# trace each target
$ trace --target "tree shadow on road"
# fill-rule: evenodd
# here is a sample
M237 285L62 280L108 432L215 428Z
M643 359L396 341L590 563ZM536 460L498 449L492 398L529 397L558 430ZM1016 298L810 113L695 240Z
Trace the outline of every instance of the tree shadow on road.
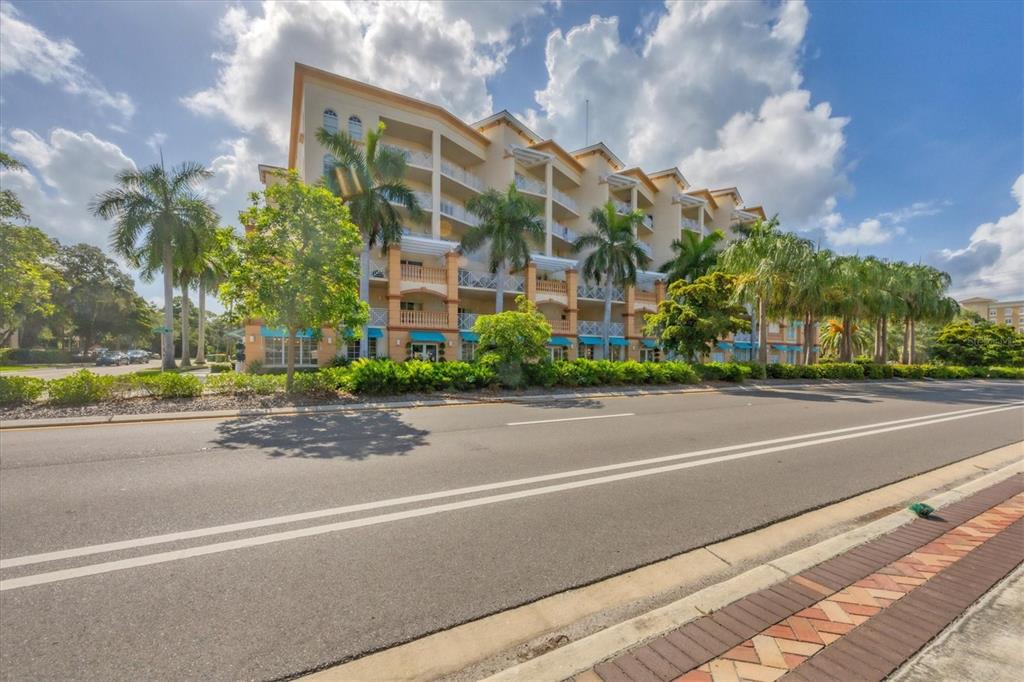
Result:
M223 422L217 426L218 436L215 442L221 447L229 450L258 449L267 456L277 458L333 459L360 460L375 456L405 455L418 446L426 444L428 431L411 426L402 420L399 412L394 410L369 410L343 413L273 417L242 418Z

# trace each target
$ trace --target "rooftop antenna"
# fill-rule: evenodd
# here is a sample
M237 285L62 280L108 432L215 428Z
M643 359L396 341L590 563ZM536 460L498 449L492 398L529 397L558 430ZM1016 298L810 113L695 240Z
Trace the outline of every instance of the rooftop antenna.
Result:
M590 102L588 97L585 101L585 140L586 138L585 146L589 146L590 122Z

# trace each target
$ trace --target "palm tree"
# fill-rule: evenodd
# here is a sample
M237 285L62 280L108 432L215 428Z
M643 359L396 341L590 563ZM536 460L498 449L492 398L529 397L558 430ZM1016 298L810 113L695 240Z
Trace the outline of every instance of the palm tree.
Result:
M871 339L871 335L867 329L860 326L855 322L848 325L843 321L832 318L827 320L821 327L819 331L819 342L821 347L822 355L828 357L834 357L839 356L842 360L842 353L849 348L855 356L861 354ZM850 334L846 333L849 328Z
M668 283L678 280L692 281L698 277L707 273L717 260L716 246L726 237L722 231L716 230L703 237L697 233L689 230L684 230L680 239L673 240L671 247L675 255L672 260L666 262L659 268L660 272L668 274Z
M209 236L209 240L201 251L199 265L196 278L198 294L198 318L196 364L205 364L206 322L206 298L210 291L216 289L224 280L227 273L225 256L231 244L235 237L234 230L228 227L216 228Z
M488 269L496 278L495 312L503 312L505 277L509 270L524 269L530 260L531 240L542 241L545 236L545 227L536 204L518 191L513 182L504 193L491 189L470 199L466 208L480 219L479 224L467 231L461 239L459 248L462 253L471 253L488 244Z
M871 303L869 299L867 282L869 268L863 259L857 256L843 256L835 260L834 274L836 279L836 285L841 295L837 295L830 305L831 312L841 319L843 330L839 355L840 361L851 362L854 356L854 329L857 321L871 317Z
M190 227L206 220L213 208L197 194L197 185L212 175L211 171L194 162L186 162L167 171L162 162L140 170L126 169L116 175L117 186L95 197L89 207L93 214L104 219L115 221L111 235L112 249L131 264L153 272L160 270L163 275L164 303L164 331L162 335L162 367L166 370L174 368L173 315L174 260L176 247L182 243Z
M959 307L955 300L945 295L951 283L950 275L933 267L920 264L909 265L902 263L896 269L896 282L894 290L900 302L899 306L904 324L904 337L901 361L908 364L915 363L916 323L923 321L942 323L949 321L957 314Z
M604 315L603 336L604 358L610 358L610 327L613 291L616 286L624 288L635 285L637 278L637 271L648 267L650 260L641 247L636 235L636 229L645 216L639 209L621 215L613 202L609 200L603 207L594 207L589 218L597 230L579 237L572 244L576 252L592 249L583 261L582 272L584 279L604 284Z
M402 221L395 205L405 206L413 220L420 221L424 215L413 190L404 182L406 171L406 158L402 152L381 142L385 126L382 121L375 130L367 134L365 144L344 132L331 132L322 127L316 131L316 138L336 161L325 175L326 185L348 205L351 218L362 233L363 247L361 255L360 299L369 302L370 253L372 248L379 245L385 253L389 247L400 244L403 232ZM364 325L360 340L360 357L366 357L368 353L368 332Z
M789 311L793 316L802 320L803 328L803 364L811 364L814 357L814 350L817 340L813 330L818 321L826 311L829 301L835 296L834 256L830 250L815 250L809 246L800 261L790 288L787 294Z

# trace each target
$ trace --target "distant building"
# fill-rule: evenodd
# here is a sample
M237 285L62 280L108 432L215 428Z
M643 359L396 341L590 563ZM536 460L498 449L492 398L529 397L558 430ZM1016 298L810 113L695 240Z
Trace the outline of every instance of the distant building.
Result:
M959 301L961 308L976 313L986 320L994 324L1006 324L1012 326L1015 330L1024 332L1024 300L1014 300L1000 301L991 298L973 297Z

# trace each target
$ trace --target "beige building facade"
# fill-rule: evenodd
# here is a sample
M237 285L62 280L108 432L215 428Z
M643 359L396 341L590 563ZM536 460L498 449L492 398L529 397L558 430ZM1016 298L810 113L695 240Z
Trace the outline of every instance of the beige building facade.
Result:
M510 309L519 294L533 301L553 326L550 350L552 358L602 357L604 285L581 280L578 255L571 249L576 237L593 229L587 215L610 199L621 212L639 209L645 217L636 234L651 262L634 287L612 289L613 309L609 330L612 359L660 360L658 345L642 331L644 314L655 310L665 291L664 276L656 269L673 257L671 244L685 229L701 234L720 229L731 238L733 226L766 217L761 206L747 207L737 188L694 188L677 167L650 172L624 162L602 142L572 151L538 135L505 110L470 125L441 107L301 64L295 66L287 165L309 183L318 180L335 161L316 140L317 129L342 130L358 140L383 123L383 142L401 151L407 162L406 182L416 193L426 218L418 222L408 219L400 246L372 254L370 268L370 356L397 359L473 359L477 337L471 331L477 316L495 312L495 276L488 272L485 253L460 254L457 249L461 237L478 222L466 208L466 201L490 188L504 190L512 183L536 204L545 226L544 238L533 244L530 266L506 276L504 307ZM358 342L325 328L318 345L303 356L306 364L326 364L334 355L358 356ZM271 365L277 362L275 332L253 320L246 327L247 357ZM745 356L730 340L720 359ZM270 181L272 168L260 166L261 181ZM780 329L779 346L789 340Z
M1024 332L1024 300L999 300L982 297L973 297L959 301L961 308L976 313L986 320L994 324L1005 324L1011 326L1019 332Z

